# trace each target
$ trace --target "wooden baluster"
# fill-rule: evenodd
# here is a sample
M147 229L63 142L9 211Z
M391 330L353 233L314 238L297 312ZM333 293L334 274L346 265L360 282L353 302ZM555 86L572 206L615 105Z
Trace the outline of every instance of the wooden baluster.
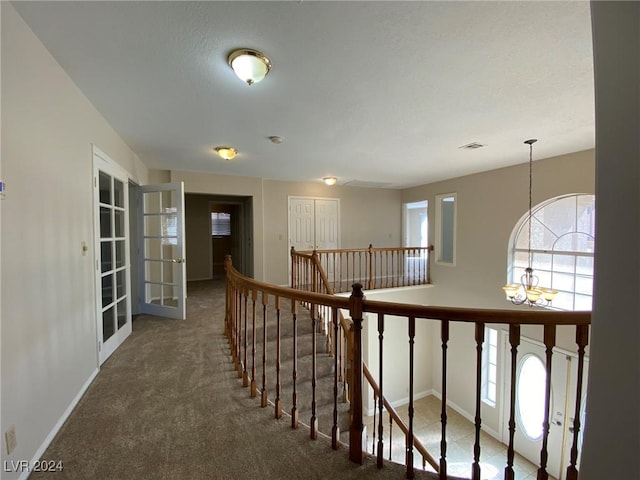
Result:
M324 326L326 341L326 352L330 357L334 356L335 342L334 333L332 328L331 313L331 309L327 306L323 306L323 310L322 321Z
M378 397L374 390L373 394L374 404L373 414L374 412L373 419L373 428L372 445L372 449L371 454L375 456L376 456L376 427L377 415ZM382 400L378 403L383 404Z
M236 343L237 347L237 372L238 378L243 378L243 364L241 360L242 336L242 299L241 292L238 288L236 291L236 304L237 308L236 321L236 331L237 339Z
M334 290L337 292L343 292L342 284L343 282L343 253L344 252L340 251L338 256L339 260L339 275L338 273L339 286L334 286Z
M392 447L393 443L392 440L393 424L393 420L390 414L389 417L389 455L388 460L392 462Z
M275 298L276 318L276 388L275 411L275 418L280 419L282 416L281 382L281 315L280 298L276 296Z
M311 408L310 431L310 437L313 441L317 439L318 431L318 425L316 407L316 398L317 378L316 380L317 370L316 342L317 336L317 324L316 305L311 303L312 338L312 370L311 375L312 397Z
M339 276L340 263L339 258L339 252L335 252L332 254L333 264L332 281L330 282L335 293L339 293L341 291L336 283Z
M297 301L292 300L293 343L292 362L292 377L293 385L291 418L291 425L294 429L298 428L297 390Z
M388 251L384 250L384 257L385 257L384 261L385 267L384 269L385 271L384 288L388 288L389 265L389 258Z
M243 387L249 387L249 377L247 369L247 357L248 341L247 337L248 333L247 325L248 315L248 293L245 288L243 292L244 300L244 350L243 373Z
M406 478L410 479L414 478L414 457L413 448L414 434L413 430L414 410L414 354L415 332L416 324L415 317L409 317L408 321L409 333L409 394L408 417L408 433L406 441Z
M250 396L254 399L257 395L256 370L255 366L256 348L256 309L257 291L252 289L252 347L251 351L252 361L251 371L250 388Z
M379 350L379 378L378 378L380 393L379 416L378 439L378 443L377 468L383 468L383 405L384 401L383 380L383 350L384 328L384 314L379 313L378 316L378 328ZM375 441L375 433L374 435L374 443Z
M362 291L362 285L356 283L352 287L352 293L349 300L350 306L350 313L353 323L353 346L352 381L352 395L350 433L350 440L349 458L351 461L359 464L363 464L363 435L364 429L363 420L362 397L362 337L363 305L364 295Z
M481 401L482 379L482 362L485 327L484 323L477 323L475 331L476 348L477 352L476 359L476 402L475 425L474 461L472 467L472 480L480 480L481 476L480 459L480 443L481 421Z
M585 325L576 326L576 342L578 346L578 361L576 401L575 406L572 431L573 437L570 458L570 464L567 468L566 480L578 480L577 460L578 454L578 443L581 424L580 420L582 405L582 396L584 369L585 348L588 343L589 327Z
M543 426L543 435L540 465L537 475L537 480L548 480L549 475L546 469L548 460L548 439L550 428L550 403L551 391L552 369L552 357L556 339L556 325L544 325L544 337L546 360L546 374L545 397L545 406Z
M367 260L368 262L368 289L374 289L374 255L373 248L372 244L370 244L367 251L368 256Z
M511 348L510 403L510 410L508 426L509 430L509 440L507 454L507 464L505 471L504 480L514 480L515 476L513 467L514 463L514 439L516 424L515 419L516 397L517 357L517 351L520 344L520 325L511 324L509 327L509 340Z
M230 345L232 353L232 359L234 366L237 371L237 364L238 360L237 355L237 346L236 342L237 336L237 314L236 301L237 293L233 285L229 282L231 302L230 308L231 312L231 332Z
M267 388L266 387L267 381L266 374L267 352L267 342L268 338L267 331L267 313L268 295L263 290L262 295L263 317L263 344L262 367L262 379L261 402L261 407L264 408L267 406L268 402Z
M447 344L449 340L449 321L443 320L441 323L442 360L442 388L441 411L441 446L440 469L439 474L441 480L447 480L447 462L446 458L447 448L446 436L447 414L447 409L446 405L447 399Z
M339 367L339 356L338 352L334 352L334 382L333 401L334 399L333 414L332 439L332 449L338 449L340 432L338 424L338 397ZM337 307L331 307L331 316L333 325L334 339L338 339L338 324L339 320Z
M291 250L290 254L291 258L291 287L293 288L297 288L297 274L296 276L297 271L298 257L294 254L295 250L294 246L291 246Z

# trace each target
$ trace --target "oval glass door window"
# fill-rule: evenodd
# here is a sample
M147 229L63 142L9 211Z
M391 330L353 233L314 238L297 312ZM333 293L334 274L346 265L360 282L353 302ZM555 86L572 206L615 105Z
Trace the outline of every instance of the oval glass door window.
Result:
M546 370L542 361L535 355L529 354L522 359L518 373L517 382L517 420L524 434L531 440L537 440L542 437L544 416L545 398Z

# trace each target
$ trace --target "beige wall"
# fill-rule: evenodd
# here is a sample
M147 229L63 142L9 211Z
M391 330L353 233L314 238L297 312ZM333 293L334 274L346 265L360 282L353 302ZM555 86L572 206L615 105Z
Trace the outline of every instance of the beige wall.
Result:
M185 219L186 263L187 281L207 279L212 278L212 262L211 229L210 198L205 195L193 195L185 194Z
M435 195L446 193L457 192L457 228L456 265L452 267L432 263L432 280L434 284L455 285L455 288L442 293L441 301L451 305L460 305L460 292L464 292L463 302L471 306L491 308L501 308L505 306L504 295L500 287L506 283L508 242L514 226L528 210L528 163L515 166L458 178L414 188L403 191L403 202L429 200L429 228L430 244L435 243ZM590 150L533 162L533 205L554 197L571 193L595 193L595 170L594 151ZM523 143L523 161L528 157L527 147Z
M456 266L444 266L431 261L433 289L429 290L428 304L484 308L517 308L506 302L501 287L507 280L507 255L509 238L515 225L528 210L528 163L403 190L403 202L429 200L429 227L430 243L435 242L435 195L446 193L457 192L457 221ZM533 162L533 205L557 196L573 193L595 193L595 168L594 151L590 150ZM450 330L448 392L449 400L471 416L475 411L475 369L468 366L475 365L475 351L474 328L468 325L452 325ZM494 408L483 406L483 424L496 433L500 429L500 404ZM563 327L558 333L558 344L570 351L575 351L575 330ZM442 378L440 355L435 354L432 365L433 388L439 392ZM542 331L534 327L523 327L522 335L541 340ZM434 350L440 351L439 330L434 333ZM528 152L523 144L523 153L526 160ZM500 384L498 395L499 402L502 393Z
M171 182L184 182L185 193L193 193L252 197L253 223L253 233L248 240L253 246L254 266L253 270L255 279L263 281L270 281L265 269L264 248L264 223L263 180L259 178L233 176L191 172L171 171Z
M322 184L278 181L247 177L241 177L199 173L172 171L171 182L182 181L185 185L185 193L249 196L253 198L253 233L254 275L256 279L280 285L288 284L288 266L290 245L288 239L288 196L301 196L340 198L340 243L343 248L368 246L370 242L375 246L399 246L401 241L401 192L397 190L373 189L350 187L328 187Z
M81 92L24 23L10 3L1 1L2 117L2 178L10 187L7 198L2 200L1 265L2 286L1 313L1 433L14 424L17 437L17 449L8 456L2 434L2 461L31 460L42 451L83 388L96 372L98 367L97 350L93 237L92 143L126 169L137 184L147 183L147 169ZM86 242L90 249L86 257L82 255L81 242ZM2 479L17 478L17 473L3 472Z

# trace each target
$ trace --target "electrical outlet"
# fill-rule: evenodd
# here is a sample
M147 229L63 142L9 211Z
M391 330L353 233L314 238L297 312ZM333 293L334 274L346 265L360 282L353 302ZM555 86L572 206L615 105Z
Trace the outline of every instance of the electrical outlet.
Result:
M16 435L15 426L11 425L9 429L5 433L5 439L7 451L7 454L11 454L17 446L17 439Z

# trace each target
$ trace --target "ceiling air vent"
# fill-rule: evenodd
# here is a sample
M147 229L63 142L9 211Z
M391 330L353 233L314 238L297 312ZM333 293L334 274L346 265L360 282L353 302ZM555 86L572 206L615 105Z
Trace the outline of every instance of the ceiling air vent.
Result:
M476 142L473 142L459 147L457 148L468 150L472 150L484 147L487 145Z

